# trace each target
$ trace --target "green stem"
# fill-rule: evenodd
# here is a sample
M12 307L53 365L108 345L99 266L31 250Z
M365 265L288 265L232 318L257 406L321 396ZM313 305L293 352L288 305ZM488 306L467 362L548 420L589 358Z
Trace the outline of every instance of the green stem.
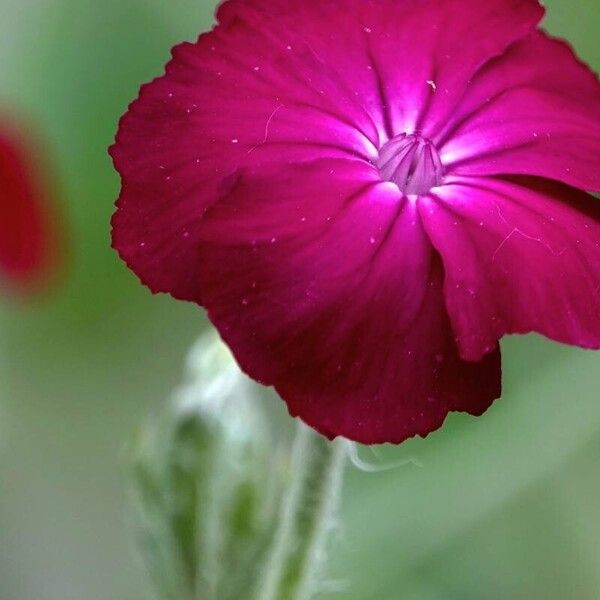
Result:
M330 442L299 422L294 442L290 470L290 482L282 504L277 528L258 590L257 600L311 600L318 591L325 560L328 535L335 524L336 513L338 508L348 441L340 440Z

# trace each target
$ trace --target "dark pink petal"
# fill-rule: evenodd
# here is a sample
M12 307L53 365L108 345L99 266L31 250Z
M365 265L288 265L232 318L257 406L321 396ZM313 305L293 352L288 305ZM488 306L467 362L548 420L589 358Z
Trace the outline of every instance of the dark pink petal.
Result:
M208 313L246 372L263 383L274 385L288 404L290 411L329 437L340 435L365 443L398 442L415 435L425 435L439 427L450 409L481 414L500 393L500 358L498 350L477 365L460 361L443 300L441 263L421 225L416 204L401 196L394 185L380 182L376 170L360 161L321 160L292 167L252 169L228 181L223 198L208 211L200 227L200 282Z
M306 41L323 64L333 69L344 86L355 91L357 96L389 138L401 133L419 130L426 136L432 136L446 120L473 75L489 59L503 52L510 44L531 32L545 13L538 0L483 0L479 2L460 0L286 0L232 0L223 4L218 13L221 22L228 24L246 20L258 29L263 27L264 19L273 15L285 34L293 31Z
M12 290L23 292L29 291L43 283L57 265L58 238L53 205L51 201L51 191L44 175L39 155L32 151L31 145L13 125L3 126L0 135L0 284L8 283Z
M200 37L196 44L184 44L176 48L164 76L145 86L122 120L111 154L122 177L122 189L113 223L113 244L133 270L155 291L166 291L180 298L199 301L197 247L198 222L207 206L217 199L218 187L223 178L240 167L270 162L312 159L318 156L355 156L369 159L376 156L377 128L354 92L340 84L337 74L317 56L306 41L275 19L265 15L260 26L248 20L228 24Z
M451 173L472 175L525 174L552 178L589 191L600 191L600 84L596 75L577 59L568 45L538 32L516 43L501 57L489 63L474 79L452 119L437 140L443 160Z
M220 25L194 43L178 46L164 76L146 86L123 119L111 152L123 183L114 222L113 244L127 263L153 291L166 291L177 297L200 302L197 226L206 207L216 200L220 181L237 168L273 162L293 162L322 157L358 157L374 161L379 147L392 136L419 128L435 132L453 108L470 78L484 62L530 31L544 13L536 0L486 0L472 4L461 0L292 0L233 0L222 5L218 13Z
M429 236L442 257L445 274L445 299L462 357L467 360L477 360L495 348L497 340L506 333L537 332L558 341L589 348L600 348L600 204L593 197L563 185L546 180L531 178L498 179L463 177L438 188L435 195L419 199L420 213Z

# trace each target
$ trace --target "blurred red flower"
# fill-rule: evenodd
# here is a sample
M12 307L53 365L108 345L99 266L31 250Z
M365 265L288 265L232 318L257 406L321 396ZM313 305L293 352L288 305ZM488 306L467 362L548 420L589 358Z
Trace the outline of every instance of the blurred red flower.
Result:
M50 277L55 274L59 263L60 247L56 214L51 186L43 165L42 154L30 140L29 135L11 121L3 120L0 124L0 283L2 290L21 295L32 293L48 283Z

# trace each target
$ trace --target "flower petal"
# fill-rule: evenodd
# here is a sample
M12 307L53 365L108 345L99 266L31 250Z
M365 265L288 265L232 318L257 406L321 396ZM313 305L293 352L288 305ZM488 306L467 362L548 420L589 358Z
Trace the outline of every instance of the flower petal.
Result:
M419 199L420 213L429 236L442 257L445 273L445 299L462 357L467 360L478 360L494 348L498 339L506 333L537 332L557 341L589 348L600 348L600 205L596 199L584 193L548 180L518 177L509 179L473 178L463 177L437 189L435 195Z
M427 137L433 135L447 118L475 72L491 58L501 53L512 43L530 33L543 16L544 11L537 0L486 0L479 2L463 0L338 0L232 0L223 4L218 13L221 22L231 23L249 18L255 27L260 27L266 15L275 15L280 26L298 33L322 60L323 64L333 68L344 86L354 91L378 124L383 121L388 138L406 132L422 131Z
M238 20L202 36L196 44L183 44L175 49L164 76L143 87L139 97L123 118L111 153L122 178L122 189L113 221L113 245L129 265L153 291L164 291L182 299L199 301L196 247L198 223L206 207L217 199L219 184L225 177L240 167L269 162L313 159L318 156L357 156L368 160L376 156L377 128L352 91L340 84L336 75L299 35L274 18L266 15L260 26L248 20Z
M276 387L293 413L329 437L340 435L365 443L398 442L414 435L425 435L439 427L450 409L481 414L500 393L500 358L498 350L478 365L460 361L443 302L441 263L421 225L415 203L403 198L394 185L379 182L376 170L359 161L323 160L289 167L252 169L230 180L221 200L212 206L202 221L199 253L204 300L210 316L245 371L259 381Z
M512 46L503 56L489 63L474 79L451 121L437 141L443 160L451 173L472 175L523 174L547 177L590 191L600 191L600 84L596 75L578 60L569 46L538 31Z

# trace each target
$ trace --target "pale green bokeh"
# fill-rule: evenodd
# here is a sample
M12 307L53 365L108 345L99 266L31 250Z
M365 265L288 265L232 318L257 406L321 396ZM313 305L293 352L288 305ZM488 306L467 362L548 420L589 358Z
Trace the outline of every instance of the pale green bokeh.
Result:
M0 101L31 117L45 137L61 183L63 204L73 236L70 275L54 298L25 310L3 307L1 337L10 372L0 391L0 600L141 600L149 596L130 543L124 488L121 450L141 420L164 400L179 379L186 350L206 322L201 310L161 297L152 297L119 262L109 247L109 220L119 184L106 153L119 118L141 83L159 74L174 42L193 38L212 21L213 1L197 0L0 0ZM564 347L533 337L509 339L505 344L505 395L481 420L452 415L444 429L429 438L378 451L362 450L364 460L391 463L413 456L422 463L373 474L350 472L344 496L345 527L331 564L344 591L334 597L344 600L595 600L600 597L600 355ZM550 30L569 38L584 58L600 69L600 7L596 0L547 0Z

